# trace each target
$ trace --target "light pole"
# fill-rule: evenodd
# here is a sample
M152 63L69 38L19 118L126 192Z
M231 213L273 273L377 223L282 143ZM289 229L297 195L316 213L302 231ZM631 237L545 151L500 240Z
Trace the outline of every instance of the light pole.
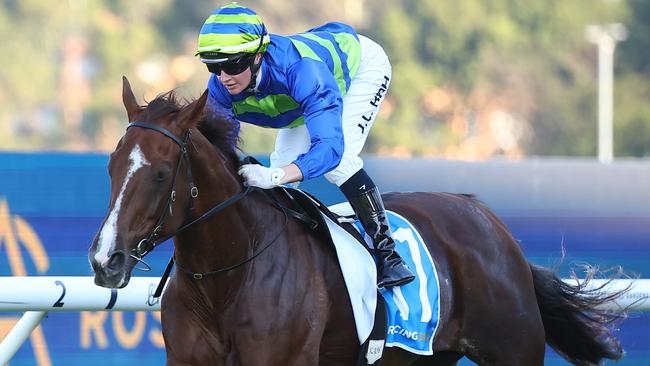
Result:
M598 158L601 163L610 163L613 159L613 58L616 42L625 40L627 37L627 30L623 24L615 23L616 24L596 25L591 25L586 28L585 34L588 41L598 45Z

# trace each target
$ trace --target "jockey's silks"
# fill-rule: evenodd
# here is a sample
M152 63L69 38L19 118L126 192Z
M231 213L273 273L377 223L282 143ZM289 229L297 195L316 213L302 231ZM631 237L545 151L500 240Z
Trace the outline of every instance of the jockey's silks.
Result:
M301 170L305 180L323 175L339 165L343 152L344 142L342 128L342 98L346 93L359 67L361 50L357 34L349 25L333 22L310 30L304 33L289 36L271 35L271 41L263 57L260 77L254 91L248 90L232 96L213 73L208 84L211 105L223 109L226 114L233 119L233 123L245 122L268 128L290 128L305 124L310 134L311 146L309 151L299 156L294 162Z

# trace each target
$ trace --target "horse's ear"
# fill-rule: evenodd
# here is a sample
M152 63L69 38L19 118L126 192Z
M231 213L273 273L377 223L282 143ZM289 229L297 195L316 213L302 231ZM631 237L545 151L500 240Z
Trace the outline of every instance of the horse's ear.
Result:
M124 75L122 78L123 82L123 86L122 95L123 103L127 111L128 121L134 121L136 115L140 113L142 109L138 104L135 97L133 93L129 81Z
M206 89L200 97L183 108L179 113L177 117L177 121L181 128L190 128L194 126L202 115L204 109L207 101L208 95L208 90Z

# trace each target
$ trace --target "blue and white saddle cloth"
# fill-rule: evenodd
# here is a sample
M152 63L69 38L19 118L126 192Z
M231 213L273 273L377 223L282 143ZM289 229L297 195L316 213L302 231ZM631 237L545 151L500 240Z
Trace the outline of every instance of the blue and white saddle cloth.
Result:
M406 219L394 212L387 211L388 217L398 253L406 262L408 266L416 275L416 279L410 283L403 286L379 290L387 304L388 326L386 347L398 347L416 354L429 355L433 354L433 339L438 327L440 313L439 282L436 268L430 254L417 230ZM324 215L334 243L351 300L360 342L364 342L372 330L376 300L376 268L373 258L353 237L337 224ZM348 203L343 203L329 207L331 211L343 216L351 216L353 213ZM365 234L367 243L372 247L372 240ZM356 228L363 233L361 225L357 221Z

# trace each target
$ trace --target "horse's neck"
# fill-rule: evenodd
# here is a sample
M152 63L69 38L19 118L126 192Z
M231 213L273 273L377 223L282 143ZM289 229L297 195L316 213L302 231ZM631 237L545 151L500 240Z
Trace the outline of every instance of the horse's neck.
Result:
M258 246L268 235L259 224L263 218L255 215L263 216L268 209L257 199L259 195L248 196L216 213L209 219L192 227L178 237L175 244L175 249L178 265L197 273L213 272L239 264L252 256ZM195 173L195 183L199 190L199 195L194 204L191 216L195 218L222 202L232 197L244 189L235 171L221 154L213 151L209 145L210 153L192 159L192 168ZM222 294L226 297L239 290L251 263L245 263L231 270L209 276L212 277L222 277L215 280L203 280L194 286L197 291Z

